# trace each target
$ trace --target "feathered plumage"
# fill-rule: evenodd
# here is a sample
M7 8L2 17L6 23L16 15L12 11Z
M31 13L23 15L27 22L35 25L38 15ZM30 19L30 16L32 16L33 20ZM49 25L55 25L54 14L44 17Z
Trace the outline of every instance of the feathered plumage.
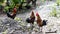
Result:
M33 10L30 17L26 19L26 22L31 23L33 24L35 20L35 16Z
M38 13L36 13L37 19L37 23L39 27L41 27L45 25L46 25L47 20L42 20Z
M7 16L13 19L15 18L17 12L16 8L14 8L12 13L10 14L8 11Z

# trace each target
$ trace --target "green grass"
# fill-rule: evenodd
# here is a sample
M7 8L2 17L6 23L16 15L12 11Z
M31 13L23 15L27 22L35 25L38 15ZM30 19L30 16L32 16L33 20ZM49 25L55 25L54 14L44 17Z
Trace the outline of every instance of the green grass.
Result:
M60 6L60 0L56 0L57 6Z

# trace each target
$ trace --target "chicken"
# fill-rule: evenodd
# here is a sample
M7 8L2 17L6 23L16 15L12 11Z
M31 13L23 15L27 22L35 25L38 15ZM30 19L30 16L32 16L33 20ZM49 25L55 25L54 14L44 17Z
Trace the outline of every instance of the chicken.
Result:
M36 13L37 19L37 23L39 27L41 27L45 25L46 25L47 20L42 20L38 13Z
M35 18L35 17L33 10L30 17L26 19L26 22L34 24Z
M37 23L40 28L41 33L42 31L42 26L46 25L47 20L42 20L38 13L36 13L37 19Z
M36 13L37 19L37 23L39 27L42 27L42 23L43 25L42 20L38 13Z
M15 18L17 12L16 8L14 8L12 13L10 14L8 11L7 16L13 19Z

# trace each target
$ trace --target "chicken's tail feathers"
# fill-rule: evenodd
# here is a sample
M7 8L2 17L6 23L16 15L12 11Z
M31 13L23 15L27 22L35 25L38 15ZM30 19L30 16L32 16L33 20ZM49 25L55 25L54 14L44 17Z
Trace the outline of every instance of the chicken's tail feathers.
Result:
M30 23L31 22L29 18L28 19L27 17L26 22Z
M49 20L43 20L43 26L46 25L47 25L47 21Z

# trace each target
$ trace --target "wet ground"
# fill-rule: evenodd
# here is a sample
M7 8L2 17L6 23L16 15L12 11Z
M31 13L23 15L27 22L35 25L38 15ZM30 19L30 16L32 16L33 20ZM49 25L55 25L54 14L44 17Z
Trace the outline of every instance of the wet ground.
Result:
M44 27L44 31L47 31L47 29L49 29L49 27L51 27L54 30L54 28L58 28L56 26L57 23L56 23L56 21L60 21L59 19L60 19L60 18L58 19L56 17L50 17L49 14L52 9L52 7L50 7L56 5L55 0L52 1L41 2L40 0L37 1L37 6L36 9L33 9L34 13L38 12L40 15L42 19L45 19L52 23L48 23L48 25L46 27ZM26 12L23 13L17 14L17 16L16 17L22 18L22 20L25 22L26 18L29 17L32 10L30 10L28 11L26 10ZM2 20L8 17L4 14L0 16L0 19L2 19ZM53 25L54 24L55 25L54 28L51 27L49 24L52 24ZM46 33L46 34L57 34L57 33ZM38 33L38 34L43 34L43 33ZM37 33L33 33L33 34L37 34ZM53 24L52 22L54 22ZM59 25L59 22L58 22ZM16 34L16 31L15 34ZM20 32L18 33L19 34ZM22 33L25 34L25 33ZM46 28L48 28L46 29ZM17 31L18 32L18 31Z

